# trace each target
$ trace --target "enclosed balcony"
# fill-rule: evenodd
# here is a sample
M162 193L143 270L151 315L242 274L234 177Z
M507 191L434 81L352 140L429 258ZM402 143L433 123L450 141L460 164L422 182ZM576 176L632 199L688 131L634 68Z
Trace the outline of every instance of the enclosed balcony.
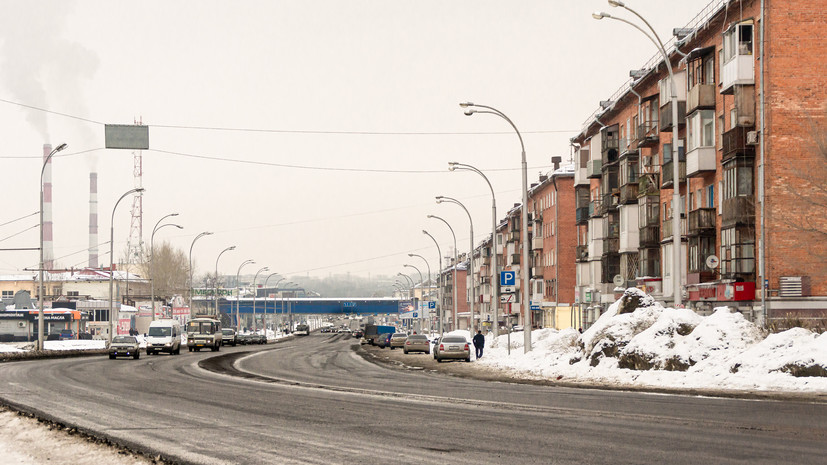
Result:
M639 247L656 247L660 242L660 230L659 226L646 226L639 229Z
M604 255L601 259L601 283L612 283L616 275L620 274L620 255L616 253Z
M754 29L752 20L748 20L733 25L724 33L721 72L721 94L731 94L736 86L755 85L755 57L753 51L753 37Z
M692 236L708 234L714 234L716 226L716 210L713 208L699 208L689 212L688 218L689 224L688 234Z
M722 163L734 158L739 157L744 157L755 158L755 146L747 142L748 133L751 132L751 128L743 127L735 127L730 130L725 132L724 131L722 143Z
M638 193L639 197L650 196L659 196L660 186L659 177L659 173L647 173L640 176L638 183Z
M697 110L704 109L714 109L716 102L716 93L715 84L695 84L689 91L686 111L688 115Z
M532 246L532 250L542 250L544 241L542 237L533 237L531 241Z
M589 217L595 217L603 215L602 206L602 199L595 199L590 202L589 209Z
M576 260L579 261L584 261L588 260L589 256L588 251L588 245L577 245L575 250L576 254Z
M585 207L580 207L576 208L576 224L585 224L588 220L589 216L589 206Z
M673 184L674 173L672 160L663 165L662 176L663 180L661 186L663 188L667 188L672 186ZM679 183L684 183L686 180L686 162L680 160L679 165Z
M519 265L520 263L521 254L517 253L509 255L509 265Z
M663 241L671 241L673 234L673 222L672 218L664 219L663 226ZM687 230L687 221L685 216L681 214L680 225L681 230L679 235L686 236Z
M601 143L602 143L601 149L602 163L603 166L616 162L619 156L619 129L617 124L603 130L602 131Z
M601 176L602 160L598 159L594 160L589 160L587 164L586 173L588 178L600 178Z
M531 268L531 277L532 279L543 278L544 268L543 266L535 266Z
M612 253L619 253L619 238L604 238L604 248L603 253L604 255Z
M755 221L755 211L756 207L755 203L754 196L750 195L745 195L723 200L722 209L722 227L729 227L739 225L754 225Z
M672 104L671 100L668 100L665 106L662 107L660 113L660 132L667 132L672 130ZM685 124L686 112L686 101L678 101L678 126L682 128Z

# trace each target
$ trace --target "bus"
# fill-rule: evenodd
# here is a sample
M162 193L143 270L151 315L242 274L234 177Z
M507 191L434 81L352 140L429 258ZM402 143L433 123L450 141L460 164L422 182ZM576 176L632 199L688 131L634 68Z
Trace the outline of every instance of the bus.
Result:
M186 326L187 338L187 344L189 352L196 351L200 351L201 348L209 348L213 351L219 351L222 341L222 334L221 325L218 320L210 318L196 318L189 321Z
M296 335L309 335L310 333L310 328L308 324L297 324L294 333Z

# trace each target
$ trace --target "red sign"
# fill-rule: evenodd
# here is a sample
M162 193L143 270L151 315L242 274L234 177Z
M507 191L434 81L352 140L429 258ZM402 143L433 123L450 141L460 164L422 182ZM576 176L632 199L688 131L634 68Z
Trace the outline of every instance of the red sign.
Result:
M737 282L735 283L719 283L707 285L693 285L689 286L689 301L750 301L755 299L755 282Z

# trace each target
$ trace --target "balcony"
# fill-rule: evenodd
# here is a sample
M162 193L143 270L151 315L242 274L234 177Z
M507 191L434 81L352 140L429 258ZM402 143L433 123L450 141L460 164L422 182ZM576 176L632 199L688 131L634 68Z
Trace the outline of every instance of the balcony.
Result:
M637 203L639 188L638 183L628 184L621 186L620 191L620 204L628 204Z
M589 160L587 163L586 174L588 178L600 178L601 176L602 160Z
M638 153L638 149L636 144L634 140L630 140L626 138L621 138L619 144L619 152L621 157Z
M520 239L520 232L518 231L512 231L507 234L507 242L518 242Z
M690 114L695 111L701 109L714 109L716 102L716 92L714 84L697 84L689 90L686 109L687 114Z
M638 148L656 146L659 142L659 135L658 126L656 121L645 121L638 125L637 129L636 140Z
M660 110L660 132L667 132L672 130L672 102L670 98ZM678 126L681 127L685 126L686 110L686 101L678 101Z
M664 188L671 187L673 184L673 179L674 175L673 170L673 162L669 161L663 165L662 174L662 182L661 187ZM682 161L679 164L679 177L680 175L679 183L684 183L686 180L686 162Z
M576 209L576 224L583 224L587 223L589 216L589 207L580 207Z
M602 202L600 199L596 199L591 201L589 207L589 217L597 217L602 216Z
M715 233L716 219L716 210L713 208L701 208L690 211L688 217L689 224L688 227L688 233L690 236L714 234Z
M754 85L755 61L754 55L736 55L727 62L722 65L721 70L721 94L732 94L734 86L741 85Z
M541 278L543 277L544 270L544 266L535 266L531 268L531 277L532 279Z
M616 137L604 137L602 140L602 163L604 166L613 163L617 161L619 156L619 139Z
M646 226L639 229L639 247L655 247L659 245L660 241L660 230L659 226Z
M601 260L602 276L601 283L612 283L616 275L620 274L620 254L608 254L603 256Z
M509 258L509 265L518 265L520 264L520 260L521 254L517 253L513 254L511 254Z
M755 211L756 207L753 195L736 197L723 200L722 211L722 227L729 227L739 225L754 225L755 221Z
M576 252L576 261L584 261L588 260L589 255L588 252L588 245L577 245L575 250Z
M533 237L531 241L532 246L532 250L542 250L544 241L542 237Z
M671 241L673 233L672 234L673 228L673 222L671 218L669 218L664 220L663 225L663 241ZM687 221L685 217L682 217L680 221L680 229L681 227L680 235L685 237L687 230Z
M639 178L638 185L638 194L640 197L649 196L658 196L660 188L659 177L659 173L646 173Z
M741 127L736 127L723 133L722 146L722 163L732 158L739 157L746 157L755 158L755 146L747 143L747 134L751 128Z
M690 177L696 177L701 175L706 172L713 172L717 169L716 154L716 150L714 146L696 147L687 153L686 170L686 176Z
M601 216L607 212L613 210L617 208L619 204L619 196L613 193L603 195L601 210Z
M610 254L614 254L619 252L619 238L604 238L604 244L603 255Z

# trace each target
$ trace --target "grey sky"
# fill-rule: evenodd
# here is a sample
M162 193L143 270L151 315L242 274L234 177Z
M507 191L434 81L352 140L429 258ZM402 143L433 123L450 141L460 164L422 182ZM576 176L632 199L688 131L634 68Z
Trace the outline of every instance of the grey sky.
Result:
M467 216L457 205L434 203L436 194L459 198L472 212L477 242L490 232L490 194L483 180L473 173L446 171L449 160L471 164L487 172L497 194L499 218L520 199L520 143L505 122L491 115L464 116L457 103L466 100L498 107L524 132L531 183L550 166L550 156L569 156L568 140L598 105L624 83L629 70L642 65L656 50L640 32L616 21L591 19L592 11L603 10L631 19L631 15L600 1L188 1L0 1L0 159L2 203L1 224L37 211L40 159L43 143L70 145L53 163L54 253L59 266L86 266L88 241L88 175L93 166L99 173L99 242L107 242L113 203L134 185L132 152L104 149L103 123L130 124L139 117L150 129L150 151L143 151L144 237L147 242L155 221L173 211L184 230L165 228L156 234L156 242L166 240L186 251L199 231L217 233L198 241L193 256L198 273L213 269L218 252L233 244L238 248L221 256L220 272L233 273L246 258L284 274L396 274L408 262L424 270L424 264L406 257L411 252L426 256L436 270L436 248L420 231L427 228L439 241L444 255L452 242L447 227L425 215L441 215L455 228L461 252L469 249ZM695 16L709 1L633 0L627 3L649 19L664 40ZM0 252L0 274L37 266L37 252ZM129 231L130 199L118 206L115 224L116 257L123 251ZM37 228L0 242L0 247L37 247ZM37 225L37 215L0 227L0 239ZM17 102L93 122L28 109L8 102ZM109 264L108 246L102 246L100 263Z

